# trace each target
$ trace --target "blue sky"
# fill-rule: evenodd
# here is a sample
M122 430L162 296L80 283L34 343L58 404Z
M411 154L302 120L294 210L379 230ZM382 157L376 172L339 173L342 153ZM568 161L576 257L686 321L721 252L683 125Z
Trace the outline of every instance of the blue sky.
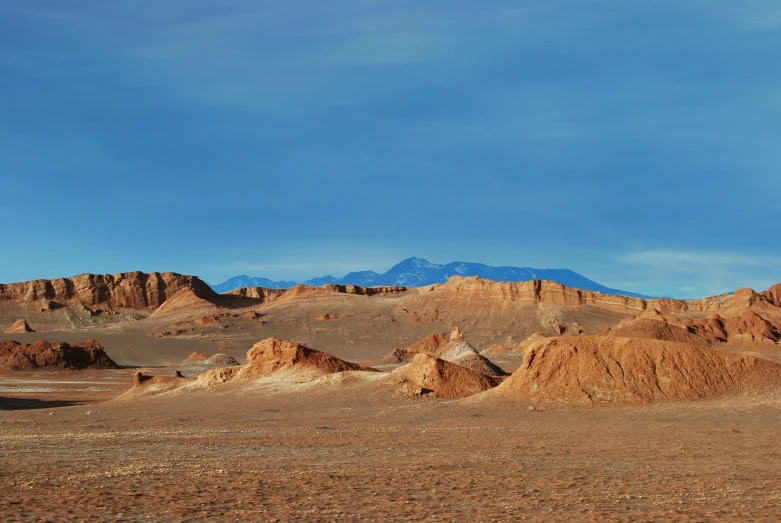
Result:
M0 283L94 272L172 270L218 281L240 274L292 280L365 269L382 272L404 257L419 256L438 262L457 260L544 268L567 267L609 286L651 294L697 297L745 286L764 288L781 280L781 171L781 5L776 1L410 1L332 1L76 0L66 1L5 0L0 6L0 230L3 242Z

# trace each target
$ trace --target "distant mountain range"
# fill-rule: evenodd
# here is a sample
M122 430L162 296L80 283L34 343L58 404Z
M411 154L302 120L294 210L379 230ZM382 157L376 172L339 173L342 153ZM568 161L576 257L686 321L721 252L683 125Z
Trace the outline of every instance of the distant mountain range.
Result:
M342 278L337 278L330 275L301 282L307 285L319 286L329 284L351 284L363 286L398 286L417 287L446 282L451 277L457 275L466 277L477 276L497 281L523 282L535 279L555 281L571 287L601 292L607 294L644 298L649 297L640 294L606 287L568 269L538 269L519 267L493 267L478 263L452 262L444 265L432 263L424 259L414 257L405 260L394 266L384 274L368 271L351 272ZM266 278L243 276L235 276L223 283L211 286L217 293L224 293L239 288L256 286L268 288L290 288L300 282L286 281L273 281Z

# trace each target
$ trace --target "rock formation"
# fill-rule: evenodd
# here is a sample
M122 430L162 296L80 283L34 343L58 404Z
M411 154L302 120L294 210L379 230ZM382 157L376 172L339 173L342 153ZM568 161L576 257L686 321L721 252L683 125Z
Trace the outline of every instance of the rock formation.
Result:
M491 389L500 383L500 379L471 370L424 353L420 353L414 356L410 363L393 371L386 382L396 386L401 386L401 393L410 396L424 396L430 394L441 399L461 399Z
M271 303L277 300L277 299L288 291L285 289L273 289L258 287L247 287L234 290L224 294L221 296L231 296L256 300L260 302L259 305Z
M172 376L151 376L145 375L141 372L134 373L134 386L130 389L111 401L119 401L134 400L173 391L194 382L194 379L183 377L179 371L175 371Z
M382 361L389 363L399 363L412 358L418 353L435 354L441 349L447 346L449 339L445 333L434 333L425 337L406 348L397 348Z
M486 375L495 376L505 375L504 371L489 360L483 356L466 341L460 331L456 328L451 335L451 340L448 345L440 349L435 355L435 357L458 365L463 367Z
M69 278L63 278L51 280L38 280L9 284L0 284L0 304L7 302L32 304L41 301L54 301L60 304L79 304L89 306L103 305L117 309L145 309L158 307L177 292L185 288L190 289L198 296L208 298L217 296L206 284L196 277L170 273L151 273L132 272L110 275L86 274Z
M401 363L419 354L426 354L487 375L497 376L506 374L502 370L472 347L465 339L463 334L457 326L451 331L449 340L445 333L437 333L429 335L408 347L403 349L397 348L382 361L390 363Z
M636 316L630 316L611 329L607 335L612 337L654 339L687 343L695 345L706 345L712 342L721 341L726 341L726 336L720 326L708 333L704 331L698 335L691 327L695 322L679 320L674 314L661 312L654 309L649 309Z
M19 319L4 331L6 335L7 334L11 334L30 333L35 332L28 324L25 319Z
M195 351L189 355L183 362L184 363L194 362L198 362L206 360L210 357L198 351Z
M184 288L172 296L153 312L150 318L174 318L182 316L191 316L205 313L206 312L220 312L220 307L212 301L206 299L201 297L191 288Z
M536 332L520 343L512 351L518 353L523 353L527 347L542 340L547 339L547 337L544 333L540 332Z
M247 363L239 367L233 367L228 370L208 371L199 377L199 382L203 384L213 384L231 380L250 380L271 375L280 372L300 373L309 377L347 371L364 371L377 372L373 369L366 368L354 363L348 362L327 354L290 341L273 338L269 338L254 345L247 353Z
M777 285L761 293L757 293L750 289L740 289L725 299L707 316L688 314L690 307L683 312L666 311L656 307L659 303L649 302L649 308L637 316L628 318L612 329L610 336L660 339L697 344L707 344L725 342L736 344L757 343L778 343L781 339L781 308L778 304L778 294L781 285ZM693 303L709 302L705 299Z
M240 365L239 362L229 355L223 353L219 353L208 357L196 351L189 357L175 367L183 372L186 376L197 376L208 370L215 369L220 369L226 367L235 367Z
M638 403L658 401L699 399L733 393L769 391L781 387L781 365L762 359L723 352L687 344L657 340L592 336L540 339L526 347L521 367L491 393L489 397L534 401L594 404L595 403L622 402Z
M206 316L197 318L192 322L196 325L202 326L209 325L217 325L221 324L221 320L215 316Z
M740 289L731 296L726 294L695 300L682 300L663 298L647 300L606 294L569 287L553 281L537 280L522 282L498 282L477 277L466 278L454 275L448 282L416 289L417 295L435 301L449 295L463 299L496 299L506 302L514 302L545 303L553 305L572 306L594 305L604 309L639 313L647 309L654 309L666 313L703 313L714 312L736 301L740 296L754 300L775 303L781 290L781 283L762 293L756 293L750 289ZM405 309L414 310L410 306Z
M85 342L72 344L64 343L51 343L41 340L29 345L8 340L0 341L0 368L6 368L16 370L50 369L63 370L106 369L114 369L119 368L117 364L109 358L104 349L96 340L89 340Z
M221 296L248 298L258 300L263 306L279 301L303 299L319 296L338 294L369 296L388 296L402 293L408 290L403 287L364 287L353 285L344 285L330 284L322 286L297 285L289 289L273 289L258 287L250 287L237 289L224 294Z

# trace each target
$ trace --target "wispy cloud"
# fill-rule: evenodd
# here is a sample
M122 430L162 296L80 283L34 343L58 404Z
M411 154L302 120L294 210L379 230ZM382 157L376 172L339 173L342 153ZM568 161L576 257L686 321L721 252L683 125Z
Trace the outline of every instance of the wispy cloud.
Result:
M654 249L632 252L618 256L617 261L625 266L636 275L642 273L642 278L634 283L651 294L693 298L732 291L739 287L747 286L762 290L781 280L781 255L755 254L743 254L732 252L708 252L680 251L668 249Z

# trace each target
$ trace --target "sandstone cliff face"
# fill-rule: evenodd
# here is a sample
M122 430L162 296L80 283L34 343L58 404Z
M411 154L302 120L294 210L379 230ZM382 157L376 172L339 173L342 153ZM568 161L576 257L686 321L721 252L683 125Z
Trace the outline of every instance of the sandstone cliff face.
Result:
M731 301L742 292L750 293L755 299L776 300L781 299L781 284L777 285L764 293L759 294L749 289L741 289L732 296L722 295L695 300L682 300L663 298L648 300L621 296L607 295L598 292L578 289L566 286L557 282L544 280L535 280L524 282L498 282L477 277L466 278L454 275L448 282L418 289L421 294L440 293L454 294L462 297L499 299L507 302L522 301L570 306L595 305L604 308L621 311L634 311L638 313L647 309L653 309L663 312L685 313L690 312L707 312L716 311Z
M297 285L283 293L277 300L283 301L337 294L365 296L390 296L405 293L408 289L404 287L365 287L353 285L344 285L331 284L318 287L306 285Z
M191 288L199 297L213 297L217 295L206 284L196 277L170 273L151 273L131 272L111 275L86 274L69 278L63 278L51 280L37 280L19 283L0 284L0 304L7 302L17 303L54 302L64 305L75 304L90 306L104 305L115 308L141 309L156 308L177 292L185 288Z
M468 278L453 276L448 282L418 289L422 295L437 293L453 294L458 296L472 298L496 299L509 302L518 301L525 301L533 303L544 303L573 306L590 304L618 310L633 310L642 311L646 306L647 302L641 299L610 295L572 288L553 281L534 280L525 282L498 282L477 277Z

